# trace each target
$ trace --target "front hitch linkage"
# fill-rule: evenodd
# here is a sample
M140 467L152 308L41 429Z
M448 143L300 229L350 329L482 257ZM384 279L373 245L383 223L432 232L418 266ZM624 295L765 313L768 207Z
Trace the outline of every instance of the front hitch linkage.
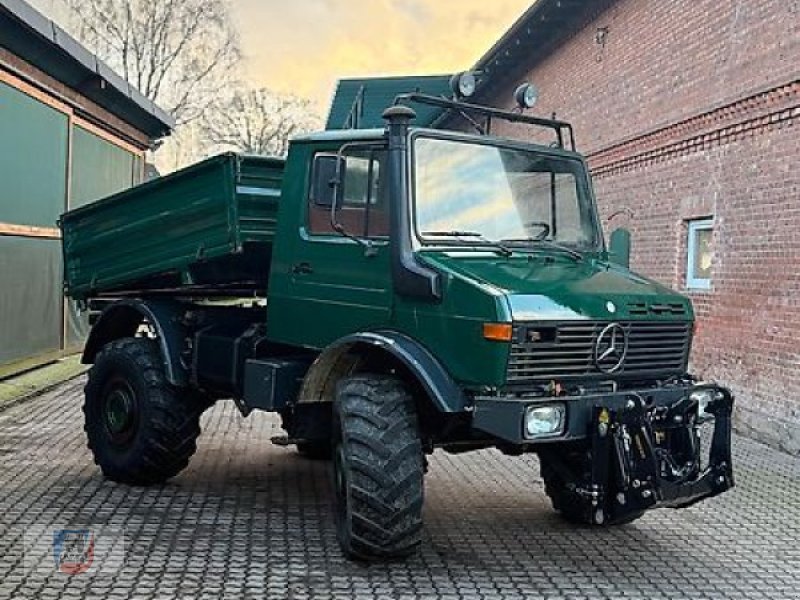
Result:
M648 407L640 394L630 394L626 406L618 411L596 406L593 413L591 443L592 462L589 486L576 486L575 491L584 503L586 521L596 524L621 521L646 509L657 507L682 508L726 491L734 485L731 457L731 436L733 396L727 389L715 385L701 387L712 392L713 399L705 408L705 412L714 416L714 428L707 466L703 469L698 432L698 402L690 399L693 388L685 398L668 407Z

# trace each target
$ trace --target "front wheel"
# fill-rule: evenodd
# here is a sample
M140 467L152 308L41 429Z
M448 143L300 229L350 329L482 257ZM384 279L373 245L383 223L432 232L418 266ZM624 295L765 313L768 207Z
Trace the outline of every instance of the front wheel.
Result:
M406 556L414 552L421 542L423 491L423 456L414 401L401 382L395 378L377 375L360 375L345 379L338 385L333 414L333 476L335 489L337 534L343 551L350 557L365 560L384 560Z
M190 393L175 389L167 382L159 350L155 341L143 338L125 338L108 343L96 357L85 390L85 427L89 448L105 476L115 481L131 484L144 485L160 483L175 475L188 465L189 459L196 450L196 440L200 433L199 416L208 403L198 399Z

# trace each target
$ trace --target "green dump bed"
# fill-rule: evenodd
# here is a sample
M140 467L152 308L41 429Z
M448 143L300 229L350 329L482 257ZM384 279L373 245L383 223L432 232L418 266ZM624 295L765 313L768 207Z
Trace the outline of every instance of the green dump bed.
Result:
M280 159L238 155L229 152L66 213L60 221L63 240L66 294L79 300L100 296L146 293L161 293L193 295L260 295L266 291L284 164Z

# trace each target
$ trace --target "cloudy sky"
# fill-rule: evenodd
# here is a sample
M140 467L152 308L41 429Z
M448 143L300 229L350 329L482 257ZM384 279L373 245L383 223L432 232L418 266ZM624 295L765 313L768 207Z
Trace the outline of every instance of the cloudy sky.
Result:
M243 48L247 58L246 66L249 76L260 84L281 90L290 90L313 99L322 112L326 112L337 77L397 74L434 74L461 70L474 64L525 10L532 0L293 0L233 0L243 39Z
M340 77L378 75L435 74L464 70L474 64L528 7L534 0L230 0L242 37L246 76L256 84L280 91L291 91L313 100L321 115L326 115L335 82ZM63 20L58 0L29 0L34 6L57 21Z

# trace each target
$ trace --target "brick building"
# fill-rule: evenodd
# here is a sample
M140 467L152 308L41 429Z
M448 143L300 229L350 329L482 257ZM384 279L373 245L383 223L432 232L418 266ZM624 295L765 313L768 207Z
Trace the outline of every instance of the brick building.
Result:
M145 152L159 138L169 134L174 121L55 24L21 0L0 0L0 377L79 348L87 325L62 294L60 234L56 221L66 209L76 207L140 182L144 176Z
M694 372L730 385L738 395L737 427L792 452L800 453L800 169L800 3L793 0L585 0L538 0L475 66L482 74L477 96L478 102L511 108L514 88L522 81L536 82L541 98L533 113L558 116L574 123L579 149L588 156L606 229L627 226L633 233L632 268L692 296L700 322L693 353ZM520 137L524 130L498 124L496 133Z

